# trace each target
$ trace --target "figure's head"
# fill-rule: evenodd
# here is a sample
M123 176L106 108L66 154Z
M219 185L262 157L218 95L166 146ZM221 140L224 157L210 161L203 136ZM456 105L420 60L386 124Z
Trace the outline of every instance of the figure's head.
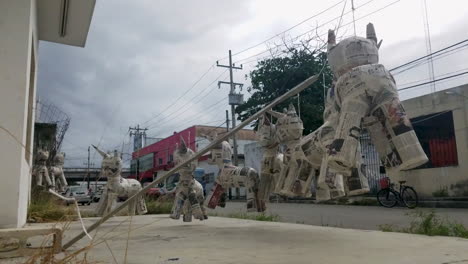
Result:
M260 146L265 147L274 146L277 142L275 137L276 129L275 125L271 123L267 116L265 115L264 115L259 118L259 122L258 129L256 132L256 137L260 145Z
M57 166L63 165L64 163L65 156L66 156L64 152L60 152L56 154L53 160L54 164Z
M122 167L122 161L120 156L118 152L114 150L114 155L109 154L111 153L106 153L97 148L96 146L92 145L98 152L103 158L101 166L101 169L103 176L108 177L117 177L121 175Z
M367 26L367 33L365 38L355 36L344 39L337 43L335 34L333 30L329 30L328 35L328 62L335 76L338 77L349 71L353 68L358 66L378 63L379 60L378 55L379 44L377 44L377 38L373 24L369 23Z
M276 130L277 139L281 142L300 139L302 137L303 127L303 122L297 114L294 106L290 103L287 113L284 117L279 118L277 123Z
M181 163L186 160L190 158L195 154L194 151L187 146L183 138L181 136L180 141L180 143L176 148L174 152L174 157L175 163L176 165ZM194 161L190 163L196 167L197 163L197 161Z
M36 160L40 161L47 160L49 157L49 153L48 151L41 148L40 147L37 151L36 156Z

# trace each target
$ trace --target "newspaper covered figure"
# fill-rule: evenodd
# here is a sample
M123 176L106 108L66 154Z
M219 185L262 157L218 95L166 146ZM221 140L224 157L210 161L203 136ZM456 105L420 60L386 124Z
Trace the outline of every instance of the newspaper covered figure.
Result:
M39 148L35 156L35 159L33 171L33 185L39 186L43 186L47 188L49 187L53 187L53 184L50 177L49 172L49 171L46 164L49 157L49 153L48 151L41 148Z
M179 175L179 181L176 188L174 204L173 205L170 216L173 219L179 219L182 212L183 214L183 222L192 222L192 215L195 219L202 220L208 219L203 203L204 201L203 187L194 177L193 173L199 163L196 160L183 167L178 171ZM179 164L193 156L195 153L186 144L183 138L181 138L181 142L174 152L175 164Z
M294 107L291 103L286 111L285 108L282 113L271 110L267 112L277 118L276 127L276 137L283 150L283 163L275 189L275 193L285 196L293 197L294 196L306 196L310 191L311 179L310 174L312 174L311 165L308 161L303 151L300 143L302 138L303 129L303 122L297 114Z
M279 152L279 145L276 136L276 126L270 121L266 115L259 118L259 124L256 133L256 137L260 146L263 148L263 152L259 188L259 197L266 202L270 200L270 195L274 192L283 164L283 154Z
M328 61L336 80L336 101L339 107L339 117L333 141L328 150L328 166L338 172L346 172L355 166L359 147L359 139L363 126L367 129L384 166L390 170L397 171L414 168L427 162L427 158L422 148L400 101L393 76L379 63L377 39L373 25L367 24L367 38L353 36L336 43L334 31L330 30L328 36Z
M52 182L54 189L60 192L63 192L68 185L63 171L63 167L65 158L65 153L63 152L58 152L54 157L52 166L49 169Z
M118 152L114 150L114 154L106 153L102 151L93 145L93 146L103 158L101 166L101 176L107 178L107 184L103 192L96 209L96 213L99 217L109 213L119 196L130 197L139 192L142 188L140 182L134 179L126 179L121 176L122 168L122 160ZM128 211L129 215L134 215L136 213L140 215L147 213L146 203L143 196L140 196L128 204Z
M335 87L333 84L327 93L324 114L323 113L324 124L317 130L317 140L313 141L317 143L316 150L322 157L320 174L316 184L317 188L316 196L318 200L336 199L345 195L349 196L365 194L370 191L368 183L368 176L370 173L363 162L359 144L356 150L357 151L355 163L352 168L338 172L334 171L334 169L329 167L327 152L334 139L335 133L335 129L338 123L340 109L339 104L336 100L335 91Z
M255 169L247 167L238 167L233 165L232 160L232 150L231 146L227 141L223 141L212 149L207 163L217 165L219 168L219 172L214 185L206 200L206 206L209 208L214 209L218 206L224 207L226 198L225 191L229 188L236 188L245 187L246 191L246 204L248 212L262 212L266 210L265 201L259 197L259 175ZM216 130L210 135L205 137L212 142L217 136Z
M362 160L360 152L357 156L356 163L352 168L338 172L328 166L327 153L328 149L334 138L335 132L335 128L338 122L339 112L339 107L335 99L334 86L327 93L324 115L324 124L312 133L301 138L294 148L290 157L290 161L283 165L283 174L280 174L280 178L283 182L282 190L279 193L286 196L310 197L311 193L310 188L313 180L316 188L316 199L319 201L334 199L347 195L357 195L369 192L368 180L366 176L368 173ZM290 116L294 116L290 106Z

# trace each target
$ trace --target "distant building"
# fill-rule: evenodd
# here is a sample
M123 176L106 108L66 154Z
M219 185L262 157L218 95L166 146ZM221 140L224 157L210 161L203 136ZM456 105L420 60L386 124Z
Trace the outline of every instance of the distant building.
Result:
M421 167L403 172L401 176L406 180L408 185L414 186L420 196L468 196L468 161L468 137L468 85L464 85L411 99L402 102L413 124L413 126L424 150L429 158L429 162Z
M226 133L226 128L195 125L179 132L175 132L170 136L162 139L137 151L133 152L130 170L130 178L136 178L143 183L150 182L159 177L166 174L167 171L174 167L174 159L173 154L177 144L179 144L181 137L183 138L189 148L196 152L202 149L208 145L210 142L201 136L210 134L214 129L219 134ZM239 166L243 166L244 162L244 146L255 141L255 134L253 130L242 129L237 134L238 152ZM208 190L211 187L218 173L218 167L207 163L207 156L205 155L199 159L199 167L205 169L206 185ZM240 195L244 195L242 189Z

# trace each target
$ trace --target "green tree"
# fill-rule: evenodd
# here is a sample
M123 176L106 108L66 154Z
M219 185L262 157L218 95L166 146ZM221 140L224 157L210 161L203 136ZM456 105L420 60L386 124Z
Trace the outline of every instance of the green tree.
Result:
M285 56L275 57L259 61L254 69L249 74L251 81L251 86L246 89L252 95L245 103L237 107L235 112L239 114L239 119L243 121L258 111L263 107L307 78L320 72L326 62L326 53L317 51L312 51L306 47L294 47L287 50ZM318 81L300 93L300 106L298 110L297 96L290 98L277 106L274 110L282 112L282 109L293 103L299 113L300 109L301 118L304 124L304 134L309 134L320 126L323 122L324 101L323 76L321 76ZM325 77L325 86L329 88L332 81L332 74L327 64L323 72Z

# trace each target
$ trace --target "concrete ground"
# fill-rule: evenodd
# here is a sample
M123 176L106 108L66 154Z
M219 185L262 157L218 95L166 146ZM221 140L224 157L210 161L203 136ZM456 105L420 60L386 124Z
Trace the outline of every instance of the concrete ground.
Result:
M187 223L170 219L165 215L133 216L131 223L132 231L128 233L129 227L129 217L114 217L104 224L97 233L93 232L95 246L88 252L88 261L101 261L105 263L172 263L176 264L189 263L343 263L349 264L358 263L468 263L468 240L444 237L431 237L398 233L386 233L378 231L369 231L273 222L264 222L216 217L211 217L207 221ZM68 241L71 237L81 231L79 222L74 222L65 234L64 241ZM90 240L85 237L70 250L75 251L89 244ZM86 225L92 224L96 219L85 219ZM107 240L108 246L102 241Z
M376 206L354 206L336 205L314 204L276 203L269 203L267 213L280 216L280 222L297 223L322 226L326 226L370 230L379 230L379 225L386 224L390 224L402 227L408 226L413 218L408 213L415 212L415 210L400 207L394 208L387 208ZM433 210L440 216L463 224L468 227L468 209L452 208L436 208L432 209L426 208L420 208L416 209L426 211ZM241 212L246 212L245 207L245 203L237 202L228 202L225 208L218 208L209 211L220 216Z

